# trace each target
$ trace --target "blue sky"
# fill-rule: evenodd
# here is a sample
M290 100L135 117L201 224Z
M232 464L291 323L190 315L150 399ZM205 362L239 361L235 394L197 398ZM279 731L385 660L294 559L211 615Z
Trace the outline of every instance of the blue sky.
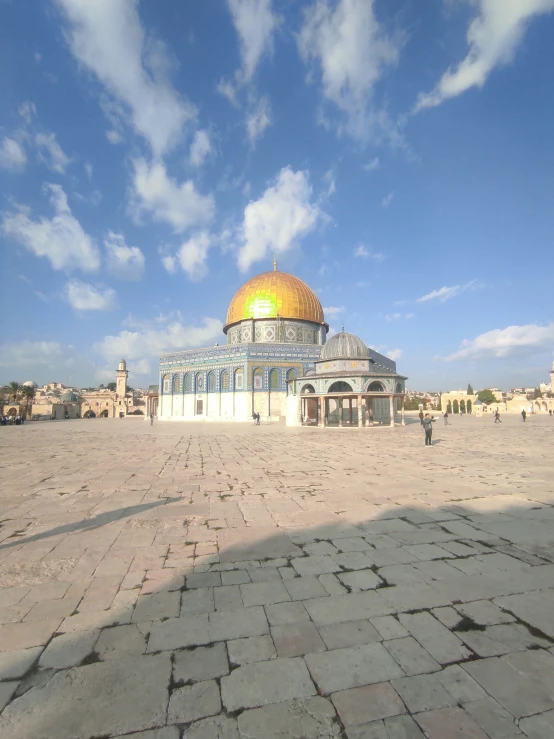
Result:
M545 380L554 356L554 189L553 0L225 0L156 3L127 0L1 0L0 7L0 235L2 258L0 380L66 381L81 386L112 380L119 357L126 357L134 386L156 382L158 353L225 342L221 329L232 294L250 277L271 268L274 252L281 268L300 276L318 293L333 331L344 327L394 359L412 388L443 390L462 387L537 385Z

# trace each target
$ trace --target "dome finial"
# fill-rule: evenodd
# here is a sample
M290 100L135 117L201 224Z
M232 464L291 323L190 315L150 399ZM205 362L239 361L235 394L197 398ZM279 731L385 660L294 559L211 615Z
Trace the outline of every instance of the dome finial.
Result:
M278 270L277 261L276 255L274 253L273 266L273 270L276 271Z
M342 331L343 333L345 329L344 328L344 323L342 326Z

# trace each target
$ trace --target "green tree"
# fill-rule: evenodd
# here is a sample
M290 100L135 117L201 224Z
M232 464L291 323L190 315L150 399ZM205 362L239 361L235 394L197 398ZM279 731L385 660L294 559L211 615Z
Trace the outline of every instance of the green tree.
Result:
M533 395L533 399L538 399L543 397L543 395L539 388L535 388Z
M16 401L21 391L22 387L19 382L15 381L11 381L8 386L8 390L10 395L14 402Z
M478 392L478 397L484 404L488 405L498 401L496 397L493 392L489 389L485 389Z
M21 389L21 394L25 400L26 410L26 415L29 416L31 415L32 403L35 397L36 391L35 386L23 386Z
M111 382L107 384L107 389L111 391L115 391L116 389L116 384L115 382Z
M468 383L467 392L468 395L473 395L474 393L473 387L472 387L471 383Z

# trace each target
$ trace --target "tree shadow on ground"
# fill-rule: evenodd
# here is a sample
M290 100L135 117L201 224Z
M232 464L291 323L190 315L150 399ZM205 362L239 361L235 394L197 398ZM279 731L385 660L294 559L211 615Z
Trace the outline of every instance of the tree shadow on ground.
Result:
M238 706L230 700L227 673L253 671L228 662L228 650L222 658L227 666L201 677L187 677L183 661L189 654L197 669L206 655L195 650L254 636L266 636L275 646L265 658L293 658L304 679L300 693L276 676L280 700L296 699L298 726L315 710L302 707L315 696L328 716L320 715L314 738L347 738L339 701L329 696L338 690L420 673L408 670L400 657L390 663L391 675L358 676L354 669L341 679L331 668L332 681L346 680L343 686L332 689L310 653L344 648L332 644L340 624L346 622L366 623L369 643L391 642L396 636L379 633L371 620L391 615L400 631L406 614L425 613L441 629L440 608L462 623L451 622L448 629L460 644L459 658L437 659L433 674L453 664L464 665L484 658L471 635L491 628L464 615L464 604L498 600L495 607L521 627L519 645L507 642L505 652L530 650L535 659L554 662L549 650L554 644L554 634L546 600L543 608L528 608L509 597L516 593L531 593L536 600L546 588L554 588L553 507L536 500L520 501L522 505L499 508L497 492L489 511L484 496L445 501L438 506L375 505L360 497L373 512L356 524L329 514L329 520L310 527L300 522L305 516L283 516L282 529L263 527L209 530L200 542L190 533L182 542L167 546L166 566L173 545L175 554L194 543L199 555L188 564L138 573L136 587L118 591L126 595L119 604L115 596L104 610L76 609L41 646L54 655L54 662L39 663L39 648L11 679L15 693L0 719L0 735L16 739L83 739L117 737L170 724L176 729L162 738L224 736L215 724L198 724L198 736L191 728L197 718L219 712L216 698L206 707L201 696L223 690L222 717L230 731L238 718L239 727L254 718L249 708L266 703L262 693ZM292 651L279 640L290 621L277 629L275 604L300 602L322 637ZM74 663L65 667L54 664L56 640L69 640ZM263 731L246 734L251 739L299 738L300 733L273 734L268 712ZM110 522L161 506L164 502L130 508ZM423 715L401 701L397 712L417 722ZM101 514L74 531L86 531L109 522ZM201 554L206 541L219 542L219 557ZM438 646L422 638L422 646L431 653ZM380 658L392 659L382 645L378 647ZM553 685L536 688L550 696ZM363 643L354 639L351 646L360 650ZM465 703L452 697L452 706ZM195 681L203 683L195 695ZM57 659L63 662L63 648Z

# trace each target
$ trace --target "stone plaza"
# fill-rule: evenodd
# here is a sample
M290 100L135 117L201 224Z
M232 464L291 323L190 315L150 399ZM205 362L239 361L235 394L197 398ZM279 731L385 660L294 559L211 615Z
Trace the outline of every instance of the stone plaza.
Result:
M408 416L406 426L327 429L220 423L146 424L131 418L42 422L1 430L0 510L0 738L5 739L279 739L547 739L554 736L554 419L547 417L489 419L466 416L435 424L433 448L425 448L419 419Z

